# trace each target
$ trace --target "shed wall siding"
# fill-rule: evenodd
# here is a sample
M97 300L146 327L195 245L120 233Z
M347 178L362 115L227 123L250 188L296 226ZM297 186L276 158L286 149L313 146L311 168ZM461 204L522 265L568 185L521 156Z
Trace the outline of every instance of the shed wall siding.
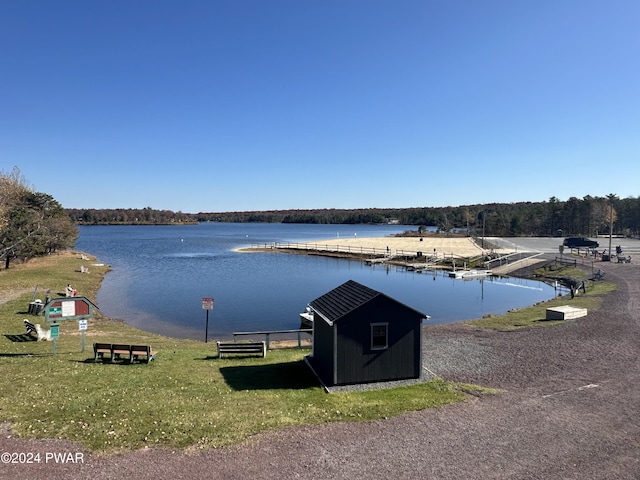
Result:
M334 367L334 339L333 328L324 321L316 317L314 321L314 346L313 353L314 359L313 364L318 374L326 384L330 385L334 383L333 377Z
M338 345L337 349L337 384L368 382L419 377L421 365L420 325L422 317L386 297L381 297L370 302L341 319L337 324ZM389 322L388 335L388 348L384 350L371 350L371 332L370 323Z

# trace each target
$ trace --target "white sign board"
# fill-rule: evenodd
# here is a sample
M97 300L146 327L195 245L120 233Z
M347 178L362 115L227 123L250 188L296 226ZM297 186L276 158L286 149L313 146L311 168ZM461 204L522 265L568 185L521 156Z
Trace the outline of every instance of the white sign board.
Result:
M212 310L214 305L214 299L209 297L204 297L206 298L202 298L202 309L208 310Z
M88 329L88 320L79 320L78 325L79 327L79 331L83 331Z
M62 302L62 317L72 316L76 316L75 302L71 301L66 301L68 302Z

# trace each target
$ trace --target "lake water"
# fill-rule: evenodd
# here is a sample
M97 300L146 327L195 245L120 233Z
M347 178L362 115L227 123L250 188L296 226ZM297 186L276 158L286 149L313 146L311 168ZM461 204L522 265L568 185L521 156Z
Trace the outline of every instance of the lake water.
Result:
M494 277L464 281L452 279L442 272L417 273L391 266L367 266L359 261L280 253L240 253L233 250L255 244L289 241L309 241L341 237L376 237L394 234L414 227L396 226L203 223L199 225L167 226L82 226L76 246L78 250L94 255L112 268L103 281L96 300L102 314L148 331L179 338L205 339L206 311L202 309L202 297L214 297L214 309L209 312L209 340L230 337L233 331L296 329L300 326L299 314L309 302L350 279L370 287L430 316L429 325L478 318L490 313L497 314L552 298L556 293L553 287L537 281Z

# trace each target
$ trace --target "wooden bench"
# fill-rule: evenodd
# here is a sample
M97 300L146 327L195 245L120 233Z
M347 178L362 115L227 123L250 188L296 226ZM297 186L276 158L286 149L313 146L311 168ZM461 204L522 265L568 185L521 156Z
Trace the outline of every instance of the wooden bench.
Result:
M266 345L265 341L257 342L223 342L217 341L218 354L218 358L221 358L223 353L228 354L259 354L264 358L266 355Z
M150 345L131 345L131 355L130 360L132 364L136 360L140 357L146 357L146 363L148 363L154 359L156 352L152 351Z
M146 357L146 363L148 363L155 358L156 352L151 350L150 345L139 345L119 344L99 343L93 343L94 353L94 362L101 358L104 362L105 355L109 355L109 360L112 361L122 359L126 357L130 364L141 357Z
M119 360L123 356L127 356L131 363L131 352L130 345L126 344L112 344L111 349L111 357L112 361L115 360Z
M104 355L107 354L111 357L111 349L112 345L107 343L93 343L94 355L94 361L97 361L100 357L104 362Z

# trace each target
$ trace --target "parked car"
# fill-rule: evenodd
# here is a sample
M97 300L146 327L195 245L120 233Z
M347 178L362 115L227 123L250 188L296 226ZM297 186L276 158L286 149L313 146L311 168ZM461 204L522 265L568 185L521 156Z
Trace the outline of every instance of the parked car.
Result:
M590 248L595 248L599 247L599 243L597 241L591 240L587 238L581 237L570 237L564 239L563 246L570 248L579 248L583 247Z

